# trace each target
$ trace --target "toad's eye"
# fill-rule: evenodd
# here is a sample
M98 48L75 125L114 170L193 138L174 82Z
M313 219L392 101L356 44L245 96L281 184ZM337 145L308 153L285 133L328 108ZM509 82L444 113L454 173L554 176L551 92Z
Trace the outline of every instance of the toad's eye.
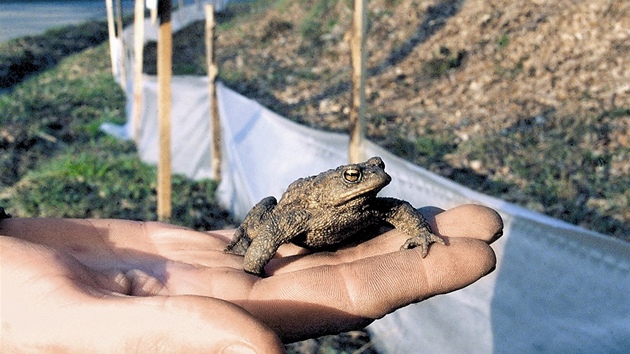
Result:
M352 183L356 183L361 181L362 175L361 171L357 169L349 169L344 171L343 176L346 181Z

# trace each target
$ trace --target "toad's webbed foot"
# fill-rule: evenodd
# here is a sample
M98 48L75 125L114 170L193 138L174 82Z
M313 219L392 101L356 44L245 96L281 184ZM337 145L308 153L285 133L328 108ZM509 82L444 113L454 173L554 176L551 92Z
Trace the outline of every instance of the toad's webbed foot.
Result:
M424 259L428 253L429 247L432 243L439 243L445 245L445 241L440 237L426 230L421 233L421 234L411 237L401 246L401 250L407 249L411 249L417 247L421 247L421 255Z

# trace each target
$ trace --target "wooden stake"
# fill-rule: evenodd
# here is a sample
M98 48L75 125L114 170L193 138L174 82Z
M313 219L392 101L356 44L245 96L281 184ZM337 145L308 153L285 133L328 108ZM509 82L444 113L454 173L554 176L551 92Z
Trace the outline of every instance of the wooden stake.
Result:
M121 55L119 56L120 62L120 73L121 87L125 92L127 88L127 83L125 59L125 49L123 33L122 8L121 0L116 0L116 14L117 36L120 40L120 48L119 48Z
M214 51L214 31L216 24L214 20L214 6L210 4L205 4L206 26L206 57L208 77L208 84L211 112L212 142L211 151L212 177L215 181L219 181L221 177L221 129L218 105L218 100L216 90L216 79L218 75L218 68Z
M160 17L160 22L158 34L158 50L157 64L158 86L158 112L159 142L160 148L158 170L158 202L157 211L159 220L165 220L170 218L172 210L171 159L171 101L172 57L172 43L171 0L160 0L158 4L158 13Z
M150 20L152 25L155 25L157 22L158 11L158 7L157 4L159 0L147 0L147 7L149 8L150 12Z
M143 82L142 72L143 74L143 58L144 36L144 12L145 8L144 4L144 0L135 0L134 23L134 75L133 90L134 97L132 117L133 123L133 138L137 143L139 136L142 101Z
M366 59L365 45L366 9L366 0L354 0L353 28L351 42L351 58L353 71L352 80L351 107L349 121L349 133L350 137L349 152L349 159L350 163L357 163L365 159L364 147L365 131L365 72L364 68Z
M116 37L115 32L114 21L113 4L113 0L105 0L106 4L107 17L108 21L108 29L110 49L110 56L112 69L112 73L115 77L118 73L118 69L116 61L115 44Z

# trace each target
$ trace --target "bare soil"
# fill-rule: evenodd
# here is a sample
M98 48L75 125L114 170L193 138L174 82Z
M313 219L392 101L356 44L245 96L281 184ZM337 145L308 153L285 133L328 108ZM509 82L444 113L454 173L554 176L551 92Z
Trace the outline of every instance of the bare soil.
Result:
M502 0L372 0L368 7L369 27L367 43L367 137L403 157L466 186L593 230L630 241L630 105L630 3L622 0L540 0L521 2ZM321 0L312 2L267 1L267 8L251 7L246 17L240 7L219 16L217 47L221 80L236 90L291 119L316 128L335 131L347 131L350 96L349 32L352 13L350 1ZM197 22L175 35L175 71L181 74L205 74L204 24ZM155 72L153 43L146 50L146 72Z

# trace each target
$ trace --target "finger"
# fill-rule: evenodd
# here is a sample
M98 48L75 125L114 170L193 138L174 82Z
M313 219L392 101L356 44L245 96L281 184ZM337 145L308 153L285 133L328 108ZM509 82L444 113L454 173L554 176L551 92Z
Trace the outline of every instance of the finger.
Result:
M89 222L82 220L45 218L13 218L2 221L2 234L35 243L56 247L64 247L87 248L100 247L102 241L99 237L95 229L89 225Z
M131 331L125 333L136 340L134 351L139 352L154 351L156 343L170 351L179 352L199 352L208 353L229 352L278 353L283 352L283 346L276 334L238 306L218 299L190 296L179 297L159 297L145 298L140 301L132 299L128 308L122 315L129 320L136 321Z
M233 230L221 230L209 232L201 232L173 225L156 222L147 222L144 226L147 234L148 234L152 244L157 245L160 250L168 251L171 255L173 250L182 250L181 244L185 242L187 246L186 249L213 250L218 250L222 251L230 238L227 235L233 234Z
M216 239L221 241L222 242L222 246L223 248L231 241L235 231L234 229L227 229L225 230L218 230L208 231L207 234L212 236Z
M341 331L355 328L404 306L438 294L450 292L473 283L494 269L496 258L491 248L484 241L468 238L454 238L449 246L435 245L426 259L421 257L418 250L406 250L335 265L327 265L291 272L281 273L259 281L246 299L234 301L262 319L277 332L300 339L314 333ZM306 326L297 319L314 318Z
M274 332L238 306L217 299L192 296L164 297L155 296L140 298L135 297L100 299L91 299L64 314L65 326L55 339L59 343L71 343L73 351L116 352L143 352L214 353L230 352L239 353L283 353L283 345Z
M16 218L3 221L3 234L17 238L52 247L73 254L78 260L85 260L92 264L108 260L118 259L120 255L145 253L150 254L154 249L146 233L142 222L119 220L96 219L90 220L84 219L28 218Z
M84 268L80 270L77 269L74 276L81 277L81 283L77 285L89 287L96 291L108 292L111 294L117 294L128 295L132 293L131 289L133 289L134 285L130 280L130 278L122 271L115 269L110 269L98 271L80 265Z
M131 253L156 254L160 251L171 252L176 249L182 249L181 244L185 241L192 249L201 248L213 248L222 249L224 241L180 226L156 222L141 222L124 220L96 219L15 218L3 220L2 234L62 249L81 255L103 258L110 258Z
M472 204L467 204L455 207L439 213L435 213L435 211L428 211L426 217L431 226L432 230L439 235L449 237L467 237L479 239L489 243L493 242L501 236L503 232L503 221L499 214L494 210L484 206Z

